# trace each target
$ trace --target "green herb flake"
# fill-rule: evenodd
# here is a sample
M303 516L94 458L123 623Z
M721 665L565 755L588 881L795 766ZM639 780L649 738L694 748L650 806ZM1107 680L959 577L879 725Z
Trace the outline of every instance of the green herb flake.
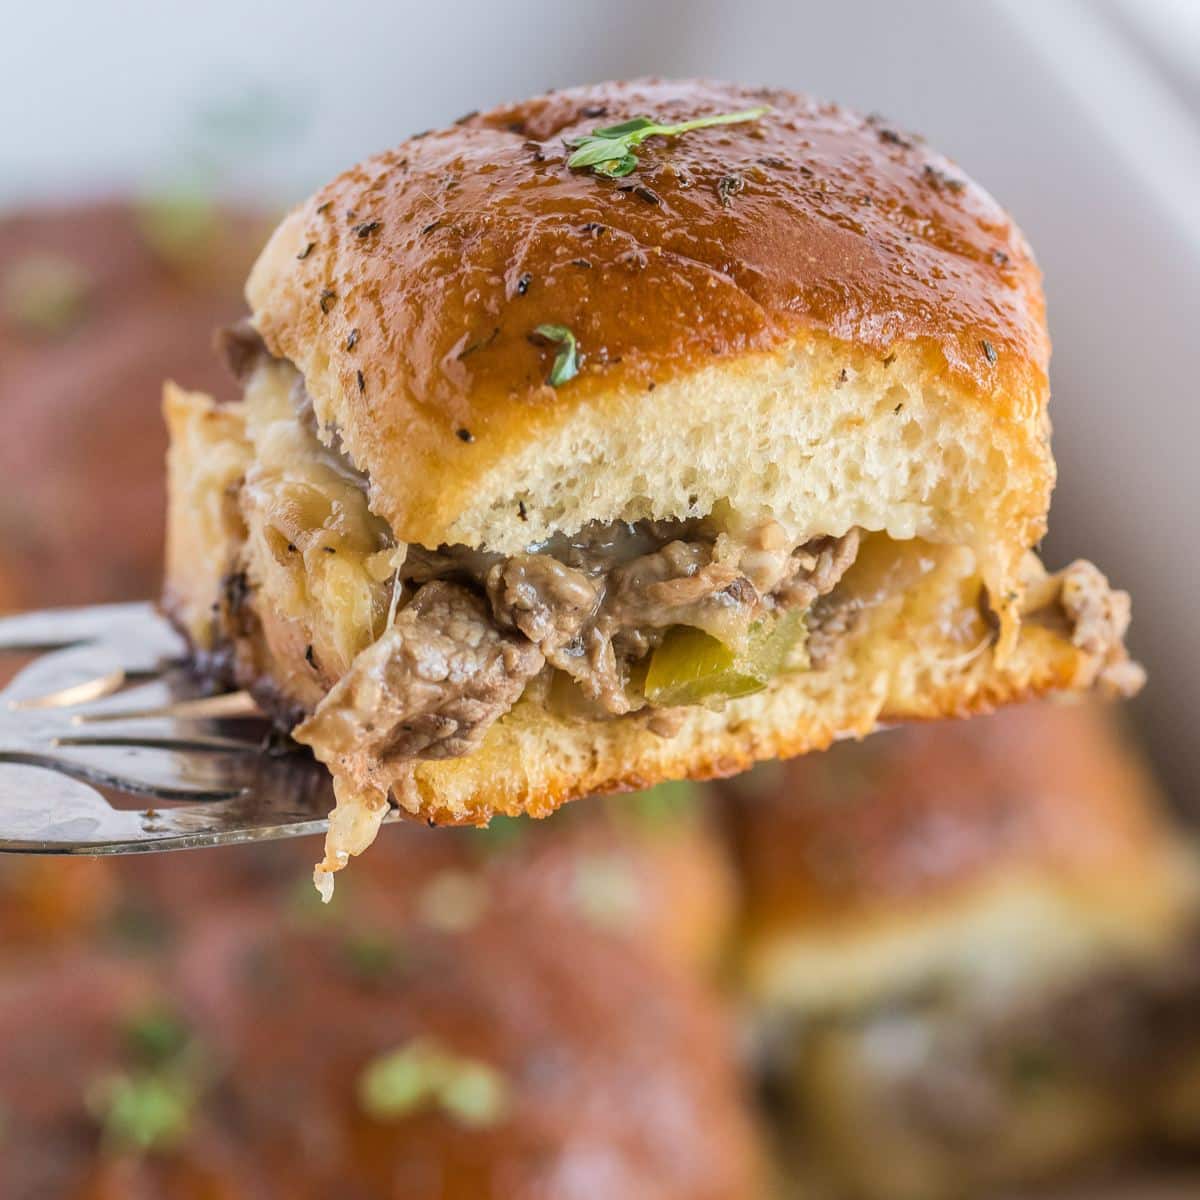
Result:
M222 219L213 199L204 189L181 187L149 196L138 207L138 224L143 241L160 260L172 268L189 271L202 264L211 254L222 233Z
M177 1057L187 1045L190 1039L190 1033L184 1022L168 1008L159 1004L153 1004L132 1015L125 1023L124 1038L132 1054L149 1065L162 1065Z
M403 957L397 943L382 934L362 932L348 938L344 946L345 959L353 973L365 981L376 981L391 975L401 963Z
M633 172L639 163L633 149L652 136L674 137L695 130L756 120L768 111L767 105L752 109L698 118L675 124L661 124L646 116L638 117L620 124L594 130L592 134L568 139L565 144L574 152L567 158L567 166L573 170L589 169L596 175L608 178L621 178Z
M612 798L615 813L628 815L638 826L651 831L666 830L684 825L694 819L702 803L703 791L699 784L686 780L665 782L643 792Z
M520 844L530 832L528 818L497 815L492 817L488 825L471 831L472 840L482 851L485 855L504 853Z
M492 1067L484 1063L468 1060L454 1060L440 1090L440 1102L444 1111L462 1125L474 1128L481 1128L497 1124L504 1117L509 1107L508 1088L503 1077Z
M86 270L76 262L62 255L37 252L19 260L5 273L2 290L3 312L19 326L36 334L50 336L63 334L78 324L85 315L93 284Z
M166 1150L178 1145L188 1134L196 1098L193 1089L182 1076L152 1071L108 1076L98 1081L87 1093L87 1107L102 1126L105 1138L124 1150L147 1151Z
M377 1119L392 1119L407 1116L427 1106L436 1093L440 1076L441 1056L429 1042L414 1042L409 1046L382 1056L369 1064L359 1078L358 1093L360 1106L368 1115Z
M459 1124L480 1129L502 1120L509 1108L509 1091L505 1079L495 1068L485 1063L449 1052L431 1039L417 1039L406 1046L377 1058L366 1066L359 1078L358 1097L362 1110L377 1120L392 1120L439 1108Z
M578 374L582 359L574 333L566 326L554 324L540 324L533 330L533 336L542 341L560 346L546 381L551 386L557 388L568 382Z

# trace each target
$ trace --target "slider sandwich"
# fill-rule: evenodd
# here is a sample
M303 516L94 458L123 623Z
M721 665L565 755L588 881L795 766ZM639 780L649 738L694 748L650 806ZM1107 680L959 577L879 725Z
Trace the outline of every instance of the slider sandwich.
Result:
M640 81L562 91L464 118L357 165L288 215L270 240L248 279L249 320L222 338L245 395L232 406L169 385L165 405L172 439L166 609L191 639L199 667L249 687L333 773L337 797L319 883L369 844L390 804L435 823L485 823L493 813L544 815L576 796L738 772L760 759L795 755L900 719L964 715L1051 690L1136 691L1142 675L1123 650L1129 600L1085 561L1048 575L1031 551L1044 532L1055 468L1049 447L1047 341L1038 271L1020 231L990 197L919 140L882 123L790 93L717 83Z
M1026 705L977 721L902 728L776 769L773 779L750 774L731 782L747 911L740 947L743 986L759 1033L782 1137L801 1193L865 1200L955 1200L1034 1182L1111 1159L1200 1145L1200 898L1195 847L1169 820L1141 761L1099 705Z
M471 876L428 861L426 830L414 829L379 848L405 871L402 893L383 872L357 874L320 918L295 899L291 872L186 907L178 905L168 936L131 942L114 936L43 954L36 949L0 975L0 1096L4 1097L6 1152L0 1155L0 1194L7 1200L87 1200L165 1197L171 1200L326 1200L330 1197L402 1197L406 1200L590 1200L597 1196L662 1200L750 1200L765 1194L757 1126L737 1064L734 1029L717 997L637 929L598 921L568 904L523 905L486 864ZM145 889L131 870L129 901L145 899ZM291 859L291 850L275 844L255 848Z

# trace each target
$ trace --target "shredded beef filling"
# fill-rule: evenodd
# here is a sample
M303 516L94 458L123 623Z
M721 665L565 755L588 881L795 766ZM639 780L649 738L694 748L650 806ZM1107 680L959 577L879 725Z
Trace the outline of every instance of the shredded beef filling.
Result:
M527 682L543 668L543 654L527 640L496 628L482 599L456 584L437 581L424 585L380 638L358 656L352 668L335 686L305 727L307 736L337 755L363 754L380 760L435 759L460 756L474 750L488 727L514 705Z
M889 1026L910 1020L932 1031L932 1039L910 1038L907 1044L924 1047L917 1057L898 1056L891 1067L882 1066L877 1088L891 1095L908 1123L946 1145L961 1148L975 1146L1025 1104L1031 1091L1056 1086L1124 1092L1132 1103L1174 1067L1192 1062L1200 1043L1200 933L1187 937L1172 960L1157 965L1133 964L1105 969L1051 994L1032 997L1000 1013L976 1014L968 1005L957 1011L949 999L942 1008L915 1008L865 1017L863 1036L886 1037Z
M780 602L773 594L763 598L738 570L711 561L716 539L700 535L698 522L689 540L673 539L655 550L638 554L662 535L634 525L605 529L554 550L506 557L466 549L429 552L413 546L398 578L413 598L399 611L389 629L361 654L302 729L303 740L336 754L360 752L381 760L447 758L474 750L489 726L513 706L528 683L548 664L572 678L600 711L617 716L646 706L629 682L633 669L673 626L685 624L731 636ZM858 538L856 532L799 553L785 574L789 598L832 588L851 562ZM654 730L669 734L672 722L655 722Z
M737 644L753 622L784 608L807 608L814 599L831 591L853 562L860 539L857 529L840 538L822 538L781 556L770 578L772 590L762 595L744 569L745 549L719 545L721 539L708 521L619 523L592 527L571 538L556 538L521 555L506 557L461 547L444 547L432 552L413 545L399 575L405 586L421 588L434 580L454 580L487 595L495 622L503 630L518 632L535 645L550 665L573 679L587 698L608 714L621 715L643 705L630 690L631 673L672 627L684 625L700 629L727 644Z

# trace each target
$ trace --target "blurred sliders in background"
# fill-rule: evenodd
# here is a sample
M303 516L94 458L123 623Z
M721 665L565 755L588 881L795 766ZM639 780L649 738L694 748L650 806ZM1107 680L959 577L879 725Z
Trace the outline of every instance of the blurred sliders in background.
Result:
M1056 566L1086 542L1136 594L1135 644L1153 680L1136 714L1171 793L1165 804L1127 733L1108 712L1045 706L961 725L898 731L708 789L672 788L478 832L392 828L324 911L308 886L309 846L282 844L117 861L0 860L0 1197L697 1197L813 1196L893 1200L1036 1194L1146 1198L1197 1194L1188 1158L1200 1142L1200 967L1194 851L1184 823L1198 759L1189 724L1198 652L1192 619L1196 495L1191 367L1200 246L1181 197L1200 195L1196 13L1183 3L919 3L634 5L427 10L350 3L336 22L371 36L323 40L331 15L310 3L213 9L173 26L149 3L22 12L2 52L12 94L38 95L36 46L55 45L59 94L5 129L0 220L0 608L148 597L159 590L163 506L161 380L233 394L209 343L213 328L241 315L240 282L282 207L332 172L422 126L549 84L658 71L760 79L836 97L921 129L1012 207L1042 256L1056 341L1054 412L1061 474L1051 545Z
M901 729L722 784L744 880L744 918L735 951L757 1039L757 1059L783 1152L807 1195L853 1196L881 1200L989 1195L1001 1184L1025 1184L1136 1153L1167 1156L1196 1148L1200 1134L1200 876L1193 846L1170 821L1143 766L1107 710L1097 706L1039 705L976 721Z

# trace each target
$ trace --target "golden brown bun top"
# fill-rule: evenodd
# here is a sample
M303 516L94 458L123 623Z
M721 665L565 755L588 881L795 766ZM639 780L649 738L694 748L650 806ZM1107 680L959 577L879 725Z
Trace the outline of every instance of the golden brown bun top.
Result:
M386 909L395 887L369 897L378 919L363 909L362 937L390 950L372 983L346 967L346 941L325 928L281 938L277 914L270 914L193 939L179 972L206 1004L199 1019L220 1030L239 1071L232 1083L242 1138L255 1148L255 1165L288 1195L330 1195L342 1190L455 1200L498 1194L521 1200L572 1194L572 1177L582 1168L604 1180L601 1194L722 1200L755 1195L756 1154L732 1054L731 1031L709 994L686 975L666 969L636 945L545 911L490 908L462 931L439 931L418 920L400 930ZM419 1042L496 1072L508 1100L477 1126L434 1104L375 1119L355 1095L364 1068L379 1057ZM260 987L248 987L237 978L247 962L258 964ZM319 1163L308 1153L310 1136L325 1148Z
M1163 864L1170 833L1154 786L1108 710L1099 705L1034 704L971 720L905 727L785 764L774 774L735 783L750 908L756 925L816 930L844 919L917 913L999 876L1041 879L1103 891L1105 882L1146 874L1149 887L1174 887Z
M378 485L381 508L402 540L427 540L438 528L424 516L440 480L481 471L578 406L606 406L619 397L653 407L655 385L716 362L780 348L798 339L834 340L877 363L902 346L930 378L951 378L956 393L985 406L993 422L1038 423L1044 414L1048 349L1039 273L1021 233L991 197L918 139L870 118L788 92L712 82L644 80L571 89L470 116L448 129L419 136L346 172L285 219L252 272L246 295L269 348L302 368L321 411L334 411L351 454ZM760 106L771 106L759 120L649 140L638 148L639 167L623 180L567 169L564 139L643 114L667 122ZM545 383L555 349L530 343L530 333L542 322L570 327L585 358L579 378L556 390Z

